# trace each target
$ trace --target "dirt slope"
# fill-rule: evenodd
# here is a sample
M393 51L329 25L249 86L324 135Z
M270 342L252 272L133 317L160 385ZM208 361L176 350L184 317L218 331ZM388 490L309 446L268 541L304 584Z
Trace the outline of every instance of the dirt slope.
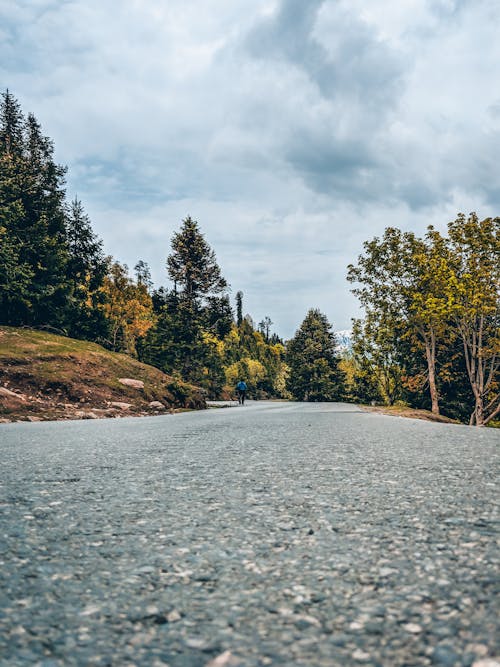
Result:
M98 418L137 415L158 414L186 408L197 409L206 407L204 396L198 388L166 375L157 369L137 361L125 355L110 352L98 345L51 334L41 331L0 326L0 421Z

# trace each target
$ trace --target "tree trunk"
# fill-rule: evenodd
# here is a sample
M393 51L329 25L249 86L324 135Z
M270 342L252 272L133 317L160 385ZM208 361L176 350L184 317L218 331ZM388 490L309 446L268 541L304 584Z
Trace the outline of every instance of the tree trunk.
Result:
M438 393L436 383L435 360L435 339L434 332L431 332L430 340L426 337L424 338L425 342L425 349L428 368L428 372L429 388L431 400L431 409L432 413L437 415L440 414L439 409L439 404Z

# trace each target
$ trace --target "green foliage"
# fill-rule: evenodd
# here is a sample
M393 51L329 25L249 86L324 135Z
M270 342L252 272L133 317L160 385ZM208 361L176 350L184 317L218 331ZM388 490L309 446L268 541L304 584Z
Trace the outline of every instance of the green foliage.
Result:
M339 366L339 359L335 350L335 338L326 316L316 309L311 309L294 337L287 345L287 363L289 367L289 375L287 385L289 392L295 399L303 401L330 401L341 400L345 394L345 377Z
M66 271L66 276L71 288L66 316L66 325L69 336L91 340L106 340L110 334L110 324L105 316L105 293L102 287L109 269L110 259L104 255L102 243L93 232L90 220L86 214L80 201L75 198L71 203L66 221L66 241L69 255Z
M106 326L98 310L97 292L106 272L106 266L100 244L91 231L90 222L83 212L80 202L75 201L68 210L65 198L65 168L57 164L53 157L54 149L51 140L43 135L37 119L31 113L25 118L16 99L8 91L2 95L0 107L0 225L2 240L0 255L0 321L8 324L49 325L80 336L92 338L105 332Z
M152 300L144 283L137 283L129 276L128 267L117 262L111 262L111 258L108 258L109 270L104 279L102 288L103 298L102 309L108 325L109 337L106 343L113 351L124 352L137 356L137 343L145 337L155 322Z
M232 378L232 371L227 369L239 364L239 372L247 374L254 396L284 395L284 350L277 335L270 336L271 319L266 316L261 333L255 331L250 317L242 315L242 291L236 294L237 320L235 324L225 281L212 250L194 220L188 216L172 239L172 250L167 260L168 273L174 289L153 289L149 267L142 259L134 266L135 278L131 277L126 266L106 256L80 201L75 198L68 206L65 189L65 169L54 161L52 140L44 136L34 115L24 116L16 99L8 91L2 95L0 110L0 323L55 327L72 336L98 341L115 351L125 352L201 386L211 398L231 391L226 378Z
M464 420L471 414L470 423L485 425L500 412L500 392L498 373L500 361L499 320L500 249L499 232L500 218L488 218L481 223L473 212L467 219L461 214L448 227L448 237L443 236L430 226L423 240L394 228L386 229L384 236L365 243L365 254L359 257L358 265L349 267L348 279L359 285L352 290L360 299L366 313L365 321L356 323L354 330L354 356L357 369L354 381L354 393L362 400L376 400L377 390L386 404L402 398L415 407L430 407L436 414L440 407L450 416Z
M190 301L197 301L206 296L218 294L224 291L227 287L227 283L222 276L213 251L205 240L199 229L198 223L188 216L183 222L181 229L172 239L172 251L167 260L168 275L184 298Z

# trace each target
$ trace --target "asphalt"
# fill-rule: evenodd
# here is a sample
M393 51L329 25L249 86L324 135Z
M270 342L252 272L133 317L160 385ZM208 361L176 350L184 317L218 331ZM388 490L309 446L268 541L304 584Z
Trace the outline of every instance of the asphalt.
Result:
M363 412L347 404L249 403L245 406L150 418L0 425L0 665L51 667L79 665L201 667L376 665L500 666L499 631L499 430L430 423Z

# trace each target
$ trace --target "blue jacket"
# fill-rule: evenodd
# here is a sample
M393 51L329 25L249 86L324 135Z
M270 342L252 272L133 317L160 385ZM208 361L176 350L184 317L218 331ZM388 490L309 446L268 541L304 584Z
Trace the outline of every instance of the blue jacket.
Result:
M248 390L247 389L247 386L245 382L243 381L239 381L236 386L237 390L244 391Z

